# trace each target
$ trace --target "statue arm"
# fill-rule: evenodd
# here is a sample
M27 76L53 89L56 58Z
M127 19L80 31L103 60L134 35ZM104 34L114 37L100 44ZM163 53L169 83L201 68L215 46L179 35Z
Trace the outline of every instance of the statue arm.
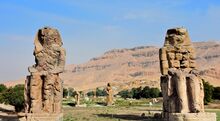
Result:
M29 67L28 66L28 70L30 73L34 73L38 71L34 66L36 65L34 65Z
M39 72L36 68L36 67L38 63L38 59L36 58L43 56L42 54L42 50L37 52L36 50L36 46L33 54L35 56L35 60L36 64L32 66L28 67L28 70L30 73L34 73Z
M66 52L64 48L60 48L59 52L60 54L57 67L53 70L52 69L51 73L62 73L64 71L65 63Z

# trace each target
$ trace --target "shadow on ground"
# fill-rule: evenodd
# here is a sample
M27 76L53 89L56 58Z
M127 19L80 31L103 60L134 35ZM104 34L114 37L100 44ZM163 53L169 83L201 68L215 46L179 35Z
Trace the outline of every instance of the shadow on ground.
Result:
M72 103L67 103L67 105L74 107L75 107L76 104L71 102Z
M18 116L13 115L15 116L6 116L0 115L0 121L18 121L19 117L18 119Z
M103 102L97 102L96 104L103 106L106 106L107 104Z
M21 121L20 119L24 118L24 116L21 116L15 113L0 113L0 121ZM25 120L21 120L23 121Z
M0 107L0 112L15 112L12 110L10 110Z
M141 116L128 114L95 114L100 117L105 117L118 119L125 120L134 120L132 121L136 120L141 121L139 120L144 121L159 121L160 119L161 118L156 118L152 116L146 116L142 114Z

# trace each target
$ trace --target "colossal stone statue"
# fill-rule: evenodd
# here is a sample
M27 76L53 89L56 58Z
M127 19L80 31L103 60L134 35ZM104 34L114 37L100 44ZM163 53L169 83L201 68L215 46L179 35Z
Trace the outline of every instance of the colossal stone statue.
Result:
M204 96L204 92L202 80L198 73L196 69L195 55L195 51L191 43L187 30L184 28L174 28L168 30L165 39L164 47L159 50L160 68L162 76L161 77L161 86L163 98L163 116L168 118L170 113L199 113L204 112L204 105L203 100ZM173 119L169 119L170 121Z
M76 106L79 106L80 104L80 97L81 95L79 91L76 91L75 99L76 101Z
M191 44L187 30L183 28L175 28L173 29L169 29L166 36L165 41L164 47L160 49L160 66L162 75L161 78L161 87L163 92L164 102L164 111L167 112L177 112L181 113L196 112L202 112L204 111L203 104L203 87L201 79L196 72L195 57L195 53L194 49Z
M107 106L111 106L113 103L113 92L112 87L110 83L108 83L106 89L106 95L107 93L106 100Z
M36 64L28 68L29 72L30 72L30 76L27 76L25 87L25 112L28 113L38 114L41 113L61 113L62 111L62 95L63 85L62 81L58 75L64 71L65 59L65 50L62 46L62 41L59 33L58 30L52 28L46 27L43 28L38 30L34 42L35 47L34 52L35 60Z

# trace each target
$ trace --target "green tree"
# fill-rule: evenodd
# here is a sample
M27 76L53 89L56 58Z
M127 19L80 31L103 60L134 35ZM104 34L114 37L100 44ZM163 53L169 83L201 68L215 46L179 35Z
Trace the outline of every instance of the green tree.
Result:
M211 84L208 83L210 82L208 82L204 80L203 79L204 93L204 104L207 105L212 99L214 88Z
M65 97L65 98L69 96L72 97L73 97L77 94L76 93L73 88L63 88L63 97Z
M133 88L129 91L130 90L123 90L118 93L118 95L119 95L124 98L133 98L137 99L144 98L156 98L162 95L161 94L161 93L159 89L157 88L151 88L148 86L144 87L142 90L142 87L137 88Z
M131 90L132 98L139 99L141 98L142 87L138 87L140 88L132 88Z
M1 95L1 101L7 104L9 104L15 106L15 110L18 112L23 110L24 108L24 85L16 85L16 86L12 88L12 87L7 89L7 90L4 91Z
M91 97L89 96L94 96L94 91L91 91L87 93L87 97L88 96Z
M214 87L213 95L213 99L217 99L220 100L220 87Z
M96 88L96 96L106 96L107 94L105 90L104 89L102 90L98 88Z
M69 96L74 97L75 96L74 89L72 88L68 88L68 90Z
M150 88L149 86L145 86L147 87L144 87L141 93L142 98L155 98L159 97L161 93L159 89L157 88Z
M6 90L7 88L4 84L0 84L0 93Z
M65 88L63 88L63 98L66 98L68 94L68 90Z
M132 98L132 95L130 91L126 90L123 90L119 92L118 95L119 95L123 98L125 99L128 98Z
M159 97L160 93L160 90L157 88L150 88L149 92L150 94L150 98L155 98Z
M144 98L150 98L150 88L151 87L148 86L144 87L141 93L141 96Z

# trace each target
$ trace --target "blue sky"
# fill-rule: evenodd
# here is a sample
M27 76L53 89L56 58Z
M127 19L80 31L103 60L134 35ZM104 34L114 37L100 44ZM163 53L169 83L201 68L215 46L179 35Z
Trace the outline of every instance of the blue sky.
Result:
M15 80L24 77L28 74L27 67L34 64L33 47L34 49L33 40L38 29L44 26L50 26L56 28L60 31L67 53L67 64L76 64L83 63L89 60L90 58L102 55L105 51L116 48L128 48L138 46L149 45L162 46L167 28L169 28L182 26L188 29L192 41L220 40L220 2L217 0L9 0L2 0L0 3L0 13L1 17L0 22L0 50L1 54L0 69L0 81L11 80Z

